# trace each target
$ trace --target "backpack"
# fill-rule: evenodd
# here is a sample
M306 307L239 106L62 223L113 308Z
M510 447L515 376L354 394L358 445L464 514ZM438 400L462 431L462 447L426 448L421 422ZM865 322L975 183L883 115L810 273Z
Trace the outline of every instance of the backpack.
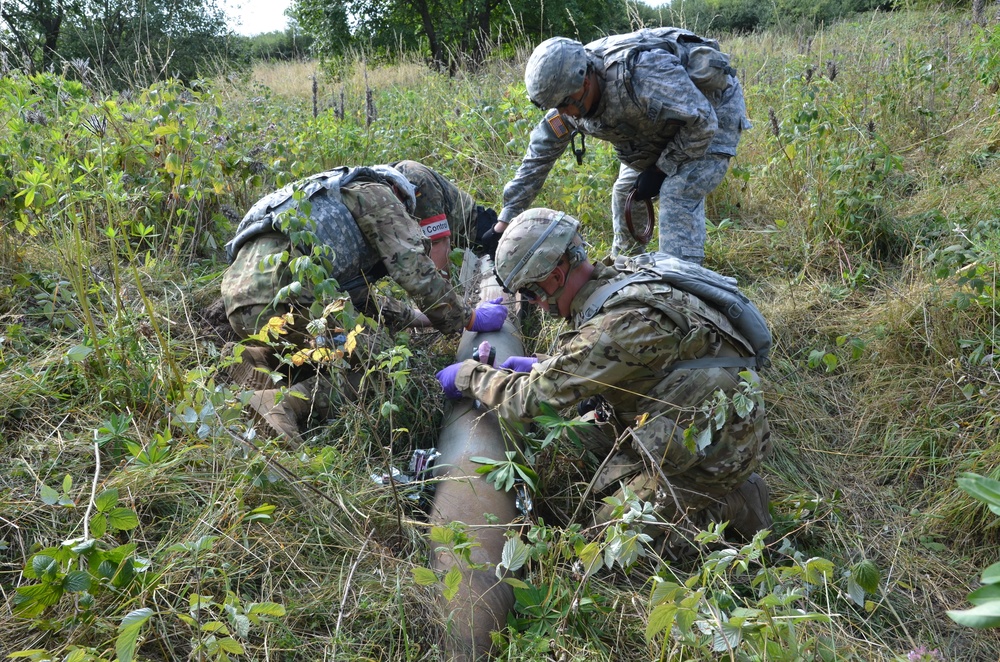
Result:
M730 56L721 51L718 41L701 37L694 33L680 28L670 27L645 28L632 33L614 35L597 40L586 45L587 50L603 58L607 66L617 62L625 62L624 71L630 72L635 59L641 52L657 49L666 50L679 58L695 86L705 95L724 90L729 86L729 76L735 76L736 72L730 63ZM626 76L626 86L631 87Z
M772 337L765 319L756 306L737 288L737 281L696 264L662 253L649 253L633 257L623 257L616 260L615 267L624 272L624 278L615 279L598 288L585 302L582 310L576 317L577 327L591 319L611 296L628 285L646 282L662 282L694 296L724 315L734 328L752 347L754 354L748 357L708 357L675 362L669 370L721 367L752 367L759 370L770 366L769 354L772 346Z

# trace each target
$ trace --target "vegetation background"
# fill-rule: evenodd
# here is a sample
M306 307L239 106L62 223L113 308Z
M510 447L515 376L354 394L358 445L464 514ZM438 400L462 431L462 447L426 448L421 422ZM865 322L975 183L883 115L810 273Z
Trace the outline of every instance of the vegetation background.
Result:
M379 338L383 350L370 356L358 406L347 406L309 445L293 450L254 434L244 394L225 383L224 341L211 314L225 262L221 249L245 209L275 187L328 167L415 158L431 165L494 207L540 115L525 96L521 75L534 35L587 34L573 12L546 10L564 24L519 16L526 42L490 27L486 33L447 31L437 52L412 26L403 40L361 21L332 45L302 32L309 3L302 1L288 40L313 43L322 59L254 61L252 44L282 43L281 34L240 41L220 29L203 37L214 49L172 48L174 18L135 18L128 42L102 42L94 5L63 2L63 28L88 27L75 37L46 43L44 21L25 33L26 15L43 4L4 2L0 98L0 384L0 653L37 660L436 660L444 624L432 601L450 588L423 573L430 545L462 546L462 529L426 534L417 504L370 478L435 443L442 399L433 375L454 353L454 340L427 333ZM606 537L556 522L540 498L524 553L517 614L496 642L506 659L993 660L1000 658L996 630L960 626L944 612L966 607L984 568L997 561L997 517L955 485L963 471L1000 478L997 275L1000 240L1000 33L991 7L775 2L762 14L757 3L684 1L665 11L608 2L607 28L676 23L719 37L739 68L753 123L725 182L709 201L708 267L737 276L772 323L775 365L761 376L777 449L765 466L780 543L709 551L691 567L661 568L651 552L626 568ZM618 166L609 147L592 140L582 166L569 156L559 163L536 204L569 210L582 220L597 254L609 249L608 196ZM551 447L534 466L543 485L560 485L560 449ZM559 326L534 318L529 346L547 350ZM400 2L381 19L415 20ZM614 569L587 572L597 549ZM211 6L187 4L210 24Z

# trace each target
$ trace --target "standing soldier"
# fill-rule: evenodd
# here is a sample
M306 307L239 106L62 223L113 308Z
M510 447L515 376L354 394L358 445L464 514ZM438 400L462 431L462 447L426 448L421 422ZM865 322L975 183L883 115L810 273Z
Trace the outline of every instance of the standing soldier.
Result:
M493 234L500 233L511 219L531 205L557 159L576 138L591 135L612 143L621 163L612 198L613 256L641 253L649 235L638 239L628 226L646 225L651 233L650 204L632 206L632 202L659 198L659 245L662 252L700 264L704 260L705 228L705 197L722 182L743 130L749 128L743 93L727 55L718 50L718 43L677 28L656 28L608 37L586 44L562 37L548 39L535 48L526 65L525 81L529 97L536 106L549 111L531 133L528 149L514 178L503 189L503 207ZM583 149L575 150L582 160Z
M312 247L322 246L328 274L350 298L357 309L395 329L432 326L445 333L459 333L463 330L490 331L500 328L506 316L506 307L486 302L473 310L454 290L448 277L450 245L453 233L467 242L477 241L476 224L490 228L496 213L474 204L473 199L431 169L413 161L402 161L392 166L341 167L289 185L259 200L243 218L233 239L225 245L230 264L221 286L226 313L234 332L243 340L260 333L272 317L285 317L283 341L305 348L315 341L308 328L315 296L310 283L296 283L290 264L298 257L316 258ZM279 365L271 347L247 346L232 373L234 380L256 389L250 406L277 432L299 442L298 424L309 413L314 395L318 395L318 376L291 386L292 396L270 387L268 373ZM391 277L417 303L417 308L388 297L373 298L369 288L385 275ZM308 201L308 218L296 227L294 215ZM302 245L303 230L313 233L315 244Z
M619 259L614 267L588 261L575 218L547 209L532 209L516 217L500 238L495 271L506 290L521 294L549 314L567 319L572 327L558 338L555 352L549 357L510 357L497 368L472 360L450 365L437 374L446 396L475 398L505 419L528 422L542 413L543 403L561 410L576 404L586 425L573 427L588 449L604 460L592 483L596 493L626 500L624 488L653 505L662 521L677 525L692 520L702 528L709 521L730 521L729 530L746 539L771 526L768 486L755 471L770 447L770 434L762 400L755 391L752 367L766 363L759 346L769 348L770 335L755 308L746 300L740 316L755 317L759 328L767 340L757 347L721 312L702 299L663 280L664 264L675 273L692 274L724 282L721 276L690 263L658 254ZM610 522L615 508L604 503L593 513L597 523ZM682 552L679 541L670 537L667 548Z

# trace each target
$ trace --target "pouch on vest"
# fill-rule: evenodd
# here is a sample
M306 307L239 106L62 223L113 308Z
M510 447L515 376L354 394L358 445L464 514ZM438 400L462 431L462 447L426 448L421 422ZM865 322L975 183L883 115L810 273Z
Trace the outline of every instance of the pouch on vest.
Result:
M634 452L643 458L648 458L657 463L667 476L683 473L704 459L705 454L701 449L690 450L684 443L684 432L669 416L659 415L639 426L632 427L633 447L639 446L643 448L634 448Z
M729 85L729 76L733 71L728 55L716 49L706 45L697 45L690 47L686 64L686 70L693 83L705 94L712 92L725 90Z

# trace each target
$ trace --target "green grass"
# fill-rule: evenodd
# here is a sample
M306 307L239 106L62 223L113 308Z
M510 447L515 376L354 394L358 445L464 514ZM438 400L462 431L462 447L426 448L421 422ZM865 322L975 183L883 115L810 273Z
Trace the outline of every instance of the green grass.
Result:
M369 475L436 441L441 395L433 375L455 350L454 340L427 333L372 340L376 349L404 345L411 351L406 375L371 374L358 405L344 407L314 445L293 451L262 439L240 440L251 422L220 371L222 338L203 313L217 297L233 217L276 186L332 165L424 160L494 207L519 160L538 112L527 102L519 76L523 58L447 79L414 62L371 70L352 64L320 77L319 117L296 70L187 91L167 83L115 99L54 76L0 79L0 554L0 588L8 605L0 619L0 651L48 650L57 659L113 659L123 617L137 609L153 610L140 629L139 659L219 658L217 621L246 652L233 660L434 660L443 627L430 587L416 585L411 569L426 566L428 550L418 512L372 483ZM729 178L709 200L708 266L737 276L768 317L775 335L774 366L761 376L777 450L763 468L772 489L777 531L792 546L742 573L716 569L708 556L686 571L716 604L753 600L749 582L758 570L799 595L792 605L818 618L790 629L778 620L762 630L777 638L763 659L896 660L923 645L947 659L997 660L1000 636L955 625L944 610L964 608L983 568L997 561L997 516L956 488L955 477L965 470L998 477L997 269L1000 192L996 32L978 33L965 16L940 11L869 15L807 36L770 33L723 40L742 75L754 129L746 134ZM652 612L650 562L581 580L570 533L548 521L552 544L533 558L523 579L551 589L553 629L528 618L527 631L497 636L508 659L719 659L704 639L644 635ZM596 254L610 248L609 199L617 165L609 146L591 140L583 166L567 155L556 167L536 205L567 209L579 217ZM83 537L91 498L113 489L138 522L99 537L100 558L65 546L59 568L31 567L39 552ZM17 587L49 582L66 590L28 616L12 612ZM862 606L849 601L846 574L868 559L880 574ZM531 319L529 349L549 350L559 326ZM279 603L286 611L237 630L252 604ZM108 562L86 591L74 591L68 574ZM366 123L365 80L372 90L378 120ZM832 570L804 579L815 558L829 559ZM189 617L192 595L212 596L194 620ZM590 615L572 607L581 594L599 605ZM333 112L343 89L344 119Z

